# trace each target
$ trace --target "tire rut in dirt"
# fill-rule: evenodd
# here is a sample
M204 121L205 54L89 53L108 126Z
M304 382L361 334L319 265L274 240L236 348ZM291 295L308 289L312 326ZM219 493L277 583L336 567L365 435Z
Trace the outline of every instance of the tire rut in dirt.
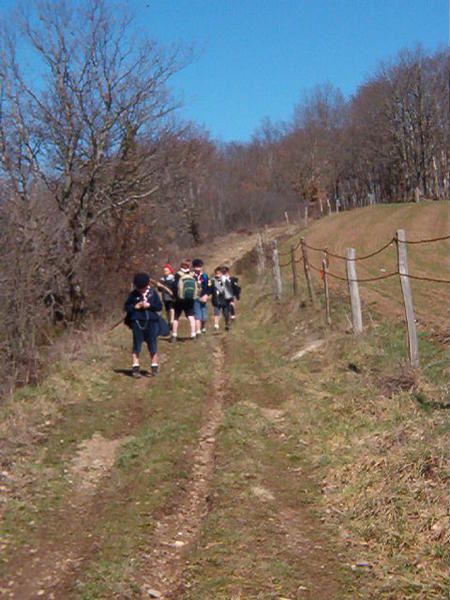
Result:
M173 510L161 518L157 525L151 541L152 551L145 555L139 577L142 588L142 598L148 598L150 590L155 590L161 599L173 599L182 597L183 583L183 575L186 565L186 554L197 538L204 518L208 512L208 495L215 462L216 433L223 419L223 408L225 395L224 356L223 344L219 343L213 353L213 368L215 375L212 392L206 400L198 444L193 454L193 464L191 478Z

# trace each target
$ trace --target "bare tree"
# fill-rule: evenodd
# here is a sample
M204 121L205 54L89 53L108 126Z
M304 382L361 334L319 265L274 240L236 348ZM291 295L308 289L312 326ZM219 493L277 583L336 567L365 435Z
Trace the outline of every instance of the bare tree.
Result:
M1 85L0 146L1 166L15 193L25 204L29 202L31 189L38 182L50 192L59 210L65 216L68 248L66 275L75 319L82 313L84 301L79 267L93 226L113 212L154 197L159 185L156 140L169 125L169 115L176 106L167 89L167 81L187 62L187 55L176 48L166 54L151 40L136 34L132 26L132 19L113 11L106 0L93 0L75 4L67 0L42 0L30 14L21 16L18 26L40 68L39 79L35 79L23 65L11 31L6 30L0 60Z

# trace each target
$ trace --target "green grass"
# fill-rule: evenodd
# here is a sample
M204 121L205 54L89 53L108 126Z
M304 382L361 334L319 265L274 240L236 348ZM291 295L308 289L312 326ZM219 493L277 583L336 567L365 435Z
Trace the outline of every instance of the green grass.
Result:
M286 273L284 301L275 304L268 281L262 290L256 285L250 257L245 257L244 293L235 328L225 339L225 414L216 438L215 468L208 496L209 511L201 525L194 547L187 548L183 600L266 600L302 597L303 591L318 600L373 599L432 600L448 597L449 543L446 516L448 480L448 375L447 350L425 326L420 333L421 368L413 375L408 368L404 324L377 311L377 305L364 306L367 328L358 339L349 332L346 292L332 291L332 327L324 325L323 310L310 307L303 285L298 299L291 298ZM157 380L135 381L113 371L128 366L128 331L117 332L111 338L99 339L75 361L59 363L41 386L21 389L10 404L3 408L5 444L2 454L5 468L15 476L7 496L2 527L5 575L16 560L36 547L46 534L57 547L75 547L76 534L84 560L76 581L63 592L68 599L137 598L142 592L140 570L148 558L158 518L176 510L179 491L189 487L205 399L211 392L214 377L212 351L218 339L212 336L198 344L160 345L168 357ZM84 509L79 499L75 511L80 524L66 526L74 486L71 467L81 443L97 433L107 440L121 440L114 464ZM291 357L312 340L326 339L322 348L292 362Z
M187 479L190 469L187 451L197 440L205 398L210 389L212 374L208 368L208 348L198 343L185 352L182 345L171 350L171 362L164 362L159 378L136 381L113 370L128 367L130 359L126 350L128 333L124 330L72 363L60 365L48 379L37 387L20 390L5 411L22 436L24 444L17 448L16 461L11 470L21 489L6 502L1 534L5 543L3 559L5 577L12 563L40 545L43 529L54 546L67 546L67 539L83 553L90 553L89 547L95 544L95 555L87 560L73 593L74 598L105 598L130 592L137 586L131 573L133 560L148 543L155 524L155 515L176 499L180 482ZM69 518L69 509L76 484L72 471L72 462L82 441L89 440L94 433L106 439L123 440L113 467L101 484L101 496L94 496L87 508L76 505L71 516L80 523L63 527L61 520ZM45 427L42 419L49 417L52 423ZM40 438L37 446L33 437L38 433ZM168 347L161 343L161 350L168 352Z
M349 535L349 548L354 560L363 554L374 567L364 578L367 589L363 598L441 598L448 585L448 554L441 549L448 546L448 534L445 528L448 480L447 459L448 418L445 406L448 402L448 375L447 348L438 343L430 331L423 330L420 336L421 369L416 372L409 390L405 330L402 324L373 312L371 324L359 339L346 332L345 305L342 297L334 296L333 327L327 332L323 325L323 315L309 308L292 310L293 301L289 299L277 307L258 305L257 317L265 320L264 310L275 313L264 340L260 328L247 332L254 346L273 349L268 358L268 369L277 373L276 378L284 382L281 394L294 433L307 443L307 459L323 486L323 510L330 510L328 521L338 526L343 536ZM310 339L324 336L328 339L321 351L309 354L293 365L286 360ZM350 364L358 367L358 374L349 369ZM277 355L284 358L284 364L278 364ZM406 389L400 386L406 376ZM436 362L432 369L426 366Z
M448 597L449 542L446 515L448 480L447 458L448 422L448 373L447 350L426 327L420 334L421 369L412 374L408 366L405 330L402 323L377 312L374 304L364 335L357 338L348 331L346 295L333 293L333 327L325 328L323 314L309 306L303 286L298 301L286 296L282 303L272 302L268 284L263 291L247 284L241 313L245 314L227 345L230 408L220 435L214 499L189 571L189 590L185 598L252 598L293 597L302 572L301 556L290 554L278 537L280 528L269 526L288 505L298 514L310 509L306 522L325 521L328 527L326 535L317 527L339 557L338 564L327 563L334 575L335 596L326 590L326 582L319 579L314 598L428 599ZM276 501L260 507L247 491L255 482L275 492ZM310 340L319 338L328 340L319 352L307 354L300 361L290 362L290 357ZM263 417L264 409L283 410L285 415L281 425ZM261 559L272 551L273 560L262 573L254 554ZM292 467L302 474L301 486L291 476ZM360 561L370 563L370 568L354 566ZM249 259L242 262L249 269Z

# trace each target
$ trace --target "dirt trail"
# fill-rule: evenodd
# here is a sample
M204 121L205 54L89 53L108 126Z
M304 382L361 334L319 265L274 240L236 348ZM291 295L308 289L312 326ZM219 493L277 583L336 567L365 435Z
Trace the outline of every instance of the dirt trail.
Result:
M94 556L100 542L90 532L105 514L109 503L118 499L107 493L106 478L114 465L118 450L141 421L140 408L135 406L136 413L126 427L116 434L117 438L107 440L98 433L82 443L68 470L68 475L73 481L72 490L39 533L38 543L31 549L26 549L9 564L10 576L0 584L0 595L21 600L37 598L62 599L73 597L75 582ZM186 570L189 565L189 558L200 535L204 519L208 513L212 479L215 471L216 435L223 419L227 383L225 375L225 347L223 338L219 337L211 356L210 370L215 373L212 388L204 401L202 421L197 443L189 451L190 477L180 485L178 497L165 509L150 536L142 553L134 558L133 577L142 598L156 597L165 600L182 598L187 584ZM309 534L308 523L298 520L299 514L287 507L279 513L279 528L286 533L286 542L293 548L301 548L306 557L312 555L307 551ZM211 248L207 258L209 266L223 262L231 263L253 247L257 236L235 236L224 246L218 245ZM272 490L269 476L268 487L255 485L252 492L256 500L272 503L278 496L276 488ZM284 412L274 408L260 407L261 412L266 419L281 426L284 416ZM314 574L321 581L321 572ZM271 235L282 233L273 229ZM141 387L147 384L143 381L138 383Z
M70 496L66 498L61 509L40 533L38 544L30 550L28 555L17 556L15 564L11 566L11 576L1 585L0 595L21 600L36 598L58 599L64 597L60 592L69 580L72 580L82 562L95 551L96 543L90 533L90 525L94 524L101 512L103 500L100 492L102 481L112 467L118 449L128 438L107 440L97 433L92 438L82 443L72 465L70 472L74 484Z
M203 518L208 510L208 495L214 467L215 437L223 416L224 390L224 350L222 344L217 344L213 354L213 368L216 375L212 391L204 407L203 424L200 431L198 446L194 451L192 474L186 489L180 496L174 509L159 521L151 541L152 552L145 557L145 562L139 575L143 589L142 597L174 598L178 598L183 588L183 574L186 564L186 555L196 538Z
M38 534L33 543L16 553L13 559L8 561L8 571L4 578L0 578L0 596L22 600L41 598L59 600L67 597L66 591L75 579L81 567L97 551L98 543L91 531L99 520L110 499L104 490L104 484L113 466L118 452L142 418L142 407L133 402L127 406L127 419L120 426L114 439L107 439L97 432L92 437L81 442L76 453L71 462L67 464L66 476L71 484L70 488L57 507L51 509L45 522L38 529Z
M106 497L104 483L114 465L116 454L140 420L139 409L117 439L105 439L98 434L80 444L78 451L67 471L67 477L73 481L70 491L40 529L32 547L28 546L18 552L8 564L7 574L0 582L0 595L21 600L44 597L57 599L66 597L84 564L90 560L98 546L98 542L90 532L111 499ZM184 565L183 558L186 550L195 538L203 516L207 510L208 487L214 465L215 434L222 416L223 390L223 370L224 354L223 347L218 344L213 355L213 368L217 375L212 393L207 399L204 411L204 420L197 448L193 450L193 467L192 478L186 490L178 500L176 509L161 520L151 541L152 554L148 558L148 568L144 567L142 583L145 588L158 588L167 598L179 586ZM219 262L231 263L253 247L256 239L256 234L245 236L233 234L225 240L219 240L209 246L199 250L210 267ZM147 382L138 382L141 387Z

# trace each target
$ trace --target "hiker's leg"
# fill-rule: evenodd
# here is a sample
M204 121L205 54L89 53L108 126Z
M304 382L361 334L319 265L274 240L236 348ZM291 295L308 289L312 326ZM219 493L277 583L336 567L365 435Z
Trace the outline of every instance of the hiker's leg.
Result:
M147 343L151 360L151 371L152 375L156 375L158 372L158 366L157 343L157 323L152 321L148 323L147 336Z
M185 314L188 319L190 325L191 337L191 338L195 338L196 336L196 320L194 314L194 301L188 301L186 300L184 304L184 310Z
M228 330L230 326L230 304L228 301L224 307L223 306L223 311L225 323L225 329Z
M140 364L139 357L141 350L142 345L144 338L143 332L139 326L138 322L133 321L132 326L133 336L132 359L132 373L133 377L140 377Z
M166 315L166 319L171 327L174 317L174 308L173 310L174 303L171 301L167 301L164 303Z
M139 366L139 357L141 350L142 344L144 340L144 334L137 321L133 321L132 324L133 341L132 344L132 354L133 366Z
M158 325L156 321L149 321L145 333L145 340L147 344L148 349L151 361L151 372L152 376L157 375L158 371L157 339L159 330Z
M213 310L214 330L218 331L219 329L220 312L220 308L215 306L214 305Z
M197 335L201 334L201 307L200 302L198 299L194 301L194 314L196 326L195 327Z
M202 303L201 304L201 329L202 333L206 333L206 325L208 318L208 306L206 302Z
M174 319L172 323L172 339L177 337L177 335L179 319L181 315L183 308L182 310L182 305L178 302L179 303L175 303L174 310Z
M191 334L191 338L197 337L196 336L196 321L194 315L188 317L188 319L190 324Z

